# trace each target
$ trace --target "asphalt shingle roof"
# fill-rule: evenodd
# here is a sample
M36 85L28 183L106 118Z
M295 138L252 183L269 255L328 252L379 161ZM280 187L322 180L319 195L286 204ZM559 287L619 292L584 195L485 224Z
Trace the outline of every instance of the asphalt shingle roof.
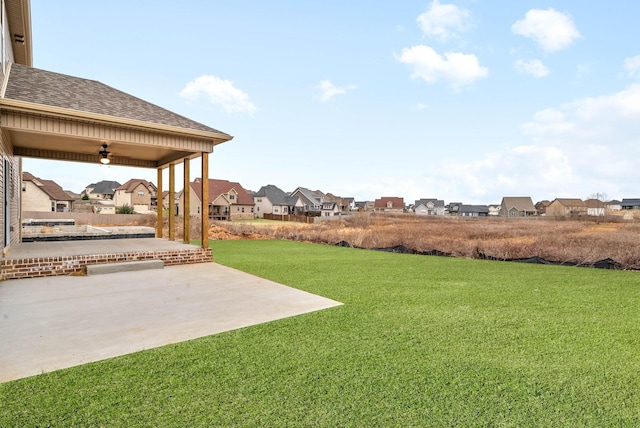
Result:
M11 67L4 98L83 112L98 114L179 128L225 134L220 131L177 114L158 106L113 88L98 81L75 77L49 71L34 68L14 63Z
M226 180L214 179L209 179L209 202L213 201L221 195L230 193L232 189L235 190L237 194L237 198L234 204L243 205L254 205L253 199L241 185L237 182L231 182ZM201 179L199 178L195 181L190 183L192 191L201 202L202 200L202 189L199 183Z
M285 206L291 206L295 205L299 198L290 196L285 192L281 189L274 185L267 185L262 187L253 197L265 197L274 205Z
M112 181L104 180L99 182L92 186L94 187L91 193L94 194L109 194L113 195L115 190L122 185L118 181Z
M23 172L22 177L23 181L31 181L53 200L60 201L69 201L74 199L73 197L63 190L64 189L52 180L45 180L38 178L27 172Z

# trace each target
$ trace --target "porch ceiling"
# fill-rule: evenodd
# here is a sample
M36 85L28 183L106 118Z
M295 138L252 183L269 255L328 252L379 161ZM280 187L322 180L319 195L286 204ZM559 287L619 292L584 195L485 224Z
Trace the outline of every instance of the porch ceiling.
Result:
M65 134L51 134L35 132L28 130L3 128L4 139L12 144L14 154L18 156L56 160L92 163L100 163L101 156L98 152L102 149L102 144L106 143L111 165L116 165L155 168L178 162L186 158L196 158L203 152L151 144L140 144L129 141L114 140L109 138L96 138ZM209 144L210 149L203 151L211 152L214 144ZM160 138L155 136L151 140Z

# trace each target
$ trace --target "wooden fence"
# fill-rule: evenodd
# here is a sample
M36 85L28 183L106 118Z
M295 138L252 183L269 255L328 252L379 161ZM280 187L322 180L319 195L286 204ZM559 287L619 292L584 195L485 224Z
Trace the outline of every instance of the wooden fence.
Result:
M156 214L111 214L91 213L61 212L50 212L28 211L22 211L22 221L24 222L30 219L74 219L76 225L82 225L89 224L94 225L98 224L105 225L129 225L135 223L153 226L156 220Z
M287 221L305 223L311 223L309 224L315 223L316 217L303 216L299 215L289 215L269 214L265 213L263 217L266 219L270 220Z

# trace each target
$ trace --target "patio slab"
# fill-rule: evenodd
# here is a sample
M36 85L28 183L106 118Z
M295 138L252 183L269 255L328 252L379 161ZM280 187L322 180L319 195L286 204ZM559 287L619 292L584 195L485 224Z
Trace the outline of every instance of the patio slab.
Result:
M162 270L125 272L86 277L65 276L22 279L0 282L0 341L3 345L0 354L0 383L148 349L341 305L341 303L264 279L211 262L188 265L169 266Z

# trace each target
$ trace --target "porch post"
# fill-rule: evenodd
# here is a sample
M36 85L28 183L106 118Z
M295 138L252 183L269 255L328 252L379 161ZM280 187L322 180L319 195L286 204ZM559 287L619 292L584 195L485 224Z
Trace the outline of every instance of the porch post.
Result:
M175 240L175 165L170 163L169 168L169 215L169 240Z
M183 192L183 231L184 243L189 244L190 242L190 176L190 159L185 157L184 162L184 170L183 179L184 183Z
M157 170L157 213L156 236L158 238L163 238L163 200L162 196L163 192L162 173L162 168L159 167Z
M202 222L201 227L201 242L202 248L208 248L209 211L209 179L208 156L208 152L202 152L201 162L202 160L202 169L201 192L202 196L201 219Z

